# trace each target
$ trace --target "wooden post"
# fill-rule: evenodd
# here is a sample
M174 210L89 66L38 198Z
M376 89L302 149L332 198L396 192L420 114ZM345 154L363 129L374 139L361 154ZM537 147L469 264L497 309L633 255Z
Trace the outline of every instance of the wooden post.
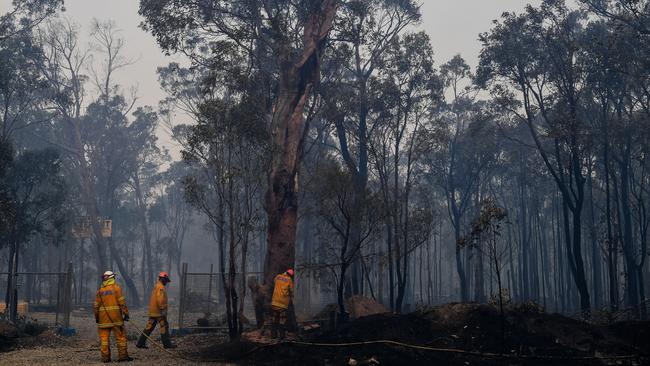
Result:
M180 294L179 315L178 320L179 334L182 334L183 317L185 302L185 297L187 277L187 263L182 263L182 273Z

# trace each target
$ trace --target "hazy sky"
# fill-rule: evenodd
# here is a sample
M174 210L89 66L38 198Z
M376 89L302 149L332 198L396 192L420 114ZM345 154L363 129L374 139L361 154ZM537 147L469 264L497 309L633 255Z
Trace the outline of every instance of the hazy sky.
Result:
M137 86L139 97L138 104L157 106L159 100L164 97L158 85L156 70L158 66L165 65L174 59L163 55L158 48L152 36L141 30L138 26L141 20L137 12L139 2L135 0L65 0L66 9L65 16L82 26L82 37L87 43L89 28L94 17L100 20L114 20L126 41L125 53L128 58L137 60L136 63L120 71L116 78L125 91L132 86ZM539 4L540 0L423 0L422 12L423 18L421 27L429 33L433 44L436 64L442 63L459 53L465 58L472 67L476 66L480 45L477 39L479 34L490 29L492 20L497 18L505 11L521 11L527 3ZM11 0L0 0L0 14L8 11Z

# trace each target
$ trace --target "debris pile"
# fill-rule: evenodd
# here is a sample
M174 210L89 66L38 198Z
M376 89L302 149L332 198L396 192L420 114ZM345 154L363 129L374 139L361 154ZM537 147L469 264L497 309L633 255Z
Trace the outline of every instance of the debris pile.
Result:
M5 352L16 348L27 347L34 345L40 345L60 342L62 338L53 331L48 331L46 326L31 318L20 316L15 325L5 320L0 320L0 352Z
M13 344L13 340L19 336L18 330L15 326L8 322L0 320L0 351L1 351L9 347Z

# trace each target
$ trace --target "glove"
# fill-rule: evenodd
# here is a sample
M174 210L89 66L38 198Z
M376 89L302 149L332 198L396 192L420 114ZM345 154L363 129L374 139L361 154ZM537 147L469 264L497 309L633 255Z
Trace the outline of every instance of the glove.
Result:
M128 323L129 319L130 319L128 314L125 314L123 317L123 321L127 321Z
M98 325L99 323L99 315L95 315L95 320Z

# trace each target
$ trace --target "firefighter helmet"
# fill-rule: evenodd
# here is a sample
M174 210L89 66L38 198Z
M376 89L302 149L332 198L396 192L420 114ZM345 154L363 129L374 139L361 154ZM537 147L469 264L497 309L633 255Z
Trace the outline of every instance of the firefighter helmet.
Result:
M160 272L158 277L161 279L165 279L166 281L171 282L171 281L168 274L167 273L167 272L162 271L164 272Z

